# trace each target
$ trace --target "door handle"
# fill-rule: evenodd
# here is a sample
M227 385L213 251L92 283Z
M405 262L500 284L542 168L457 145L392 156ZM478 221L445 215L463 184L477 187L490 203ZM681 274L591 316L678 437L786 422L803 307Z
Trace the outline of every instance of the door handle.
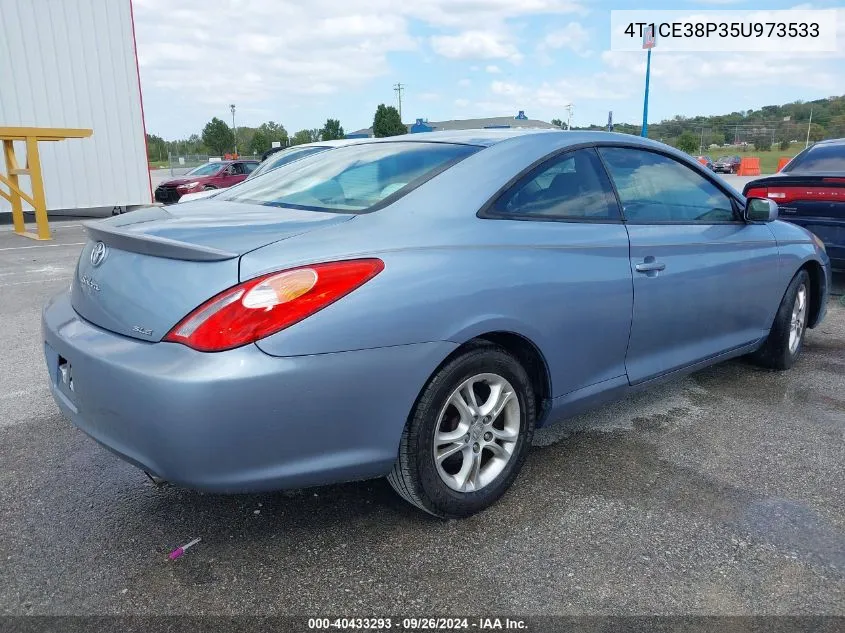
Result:
M654 261L637 264L635 267L636 271L639 272L664 271L666 267L665 263Z
M660 271L664 271L666 267L665 263L657 261L654 256L646 256L643 261L644 262L635 265L635 270L640 273L644 273L649 277L656 277Z

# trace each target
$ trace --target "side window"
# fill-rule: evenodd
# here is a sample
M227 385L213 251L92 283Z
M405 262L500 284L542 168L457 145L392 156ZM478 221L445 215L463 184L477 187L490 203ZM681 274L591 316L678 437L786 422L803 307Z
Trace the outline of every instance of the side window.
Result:
M233 170L233 174L237 175L241 175L245 173L247 173L245 169L245 167L243 163L234 163L232 166Z
M258 167L258 163L243 163L244 173L249 174L250 174Z
M517 218L529 217L597 221L619 220L620 216L617 203L609 181L594 149L589 148L566 153L545 162L524 176L495 202L493 210L496 214Z
M737 220L730 198L706 178L680 162L661 154L630 148L598 148L619 194L626 220L639 223L681 222L690 223L705 223L727 222Z

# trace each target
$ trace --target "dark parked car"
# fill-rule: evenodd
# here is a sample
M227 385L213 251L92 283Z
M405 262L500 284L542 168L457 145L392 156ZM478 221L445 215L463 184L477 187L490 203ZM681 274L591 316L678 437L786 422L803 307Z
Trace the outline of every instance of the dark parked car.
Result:
M155 200L166 204L178 202L182 195L198 191L228 188L246 179L249 174L258 167L260 163L254 160L245 160L241 161L228 161L210 162L193 169L183 176L162 183L155 189Z
M746 197L765 197L777 203L783 219L808 229L823 241L834 269L845 270L845 138L819 142L798 154L778 173L746 183L743 193Z
M727 174L737 173L741 162L741 157L737 155L732 156L724 156L719 158L713 165L713 170L717 173L729 173Z

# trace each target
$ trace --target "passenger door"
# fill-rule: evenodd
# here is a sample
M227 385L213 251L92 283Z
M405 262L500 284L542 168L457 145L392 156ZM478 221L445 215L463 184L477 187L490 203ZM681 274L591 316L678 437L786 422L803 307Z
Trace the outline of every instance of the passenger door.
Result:
M632 291L628 237L612 187L594 148L583 148L554 156L522 176L491 205L480 213L481 217L498 219L481 227L486 233L478 239L496 244L502 254L513 253L506 268L491 267L507 297L507 309L521 315L538 337L535 342L542 350L549 368L554 397L567 396L574 400L625 383L624 359L631 325Z
M667 154L627 147L604 147L599 150L620 198L630 239L630 264L634 280L634 310L625 368L631 385L718 355L760 339L768 329L773 308L779 302L778 249L773 234L766 224L748 224L742 220L738 204L710 178Z

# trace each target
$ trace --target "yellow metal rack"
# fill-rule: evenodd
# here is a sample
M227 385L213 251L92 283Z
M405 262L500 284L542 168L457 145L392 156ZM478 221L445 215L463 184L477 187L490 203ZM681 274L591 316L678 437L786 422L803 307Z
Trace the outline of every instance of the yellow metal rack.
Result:
M0 137L2 141L5 160L6 174L0 173L0 182L9 188L8 193L0 187L0 195L11 203L14 232L25 237L40 240L50 240L51 236L49 227L38 147L38 142L51 141L59 141L71 138L83 138L91 136L93 131L89 129L21 127L0 127ZM37 233L27 232L23 212L22 201L26 201L34 209L36 221ZM13 145L13 141L23 141L26 146L26 165L23 169L18 166ZM20 189L19 176L29 176L31 184L31 197Z

